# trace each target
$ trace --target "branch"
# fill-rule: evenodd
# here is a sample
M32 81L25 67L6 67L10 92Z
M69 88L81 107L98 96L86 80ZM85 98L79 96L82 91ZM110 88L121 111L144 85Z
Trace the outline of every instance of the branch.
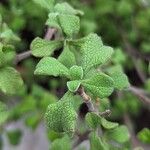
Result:
M31 50L27 50L29 51L26 51L17 55L14 61L15 65L16 64L25 59L31 56L32 52L31 54ZM52 39L52 38L56 31L56 29L50 28L48 28L44 37L44 39L48 40Z
M78 89L77 93L81 96L83 100L87 105L89 109L89 111L93 111L91 112L95 111L95 109L91 100L91 97L85 93L84 88L82 86Z
M146 105L150 106L150 98L146 96L146 92L144 92L144 91L133 86L131 86L129 87L129 91L130 91L141 100L141 102L146 104Z
M91 131L89 130L84 133L83 134L77 133L78 137L77 141L73 144L72 149L74 149L84 141L89 139L88 138L88 137Z

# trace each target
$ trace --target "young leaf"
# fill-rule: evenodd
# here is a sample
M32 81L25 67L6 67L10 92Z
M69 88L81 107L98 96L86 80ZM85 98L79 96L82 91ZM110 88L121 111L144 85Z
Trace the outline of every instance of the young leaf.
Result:
M144 143L150 144L150 129L146 128L142 129L138 134L138 140L139 138L141 142L142 141Z
M72 15L66 15L62 14L58 16L60 24L61 27L63 31L67 36L71 37L73 35L78 33L80 28L80 22L79 17Z
M14 41L20 41L20 38L15 34L13 32L7 25L8 24L4 23L2 25L2 30L0 34L0 38L4 40L6 43Z
M75 65L71 67L69 71L70 71L70 75L72 80L79 80L83 78L83 70L81 66L77 66Z
M46 22L46 26L47 24L49 27L58 28L56 29L61 29L60 25L59 24L58 17L58 13L50 13L48 16L48 18Z
M72 44L80 47L82 58L81 57L82 61L82 65L84 69L86 72L90 70L93 67L95 67L104 63L109 60L113 52L113 50L112 48L107 46L103 46L103 44L101 38L96 34L93 33L79 40L75 41L72 42Z
M84 80L83 80L82 84L85 88L86 89L90 92L96 97L98 97L102 98L107 97L113 92L114 82L112 78L107 75L103 73L98 73L100 74L96 74L92 77L88 79Z
M113 129L115 128L120 124L112 122L108 121L104 118L101 118L101 125L106 129Z
M117 64L117 66L111 67L108 72L108 73L112 78L114 81L114 87L120 90L124 89L125 88L129 87L130 83L129 84L128 77L126 75L126 73L125 75L122 69L120 65L119 67Z
M7 119L9 115L9 113L5 104L0 101L0 125L4 123Z
M98 126L98 124L99 126L101 121L100 117L101 116L99 116L95 113L93 112L88 113L86 115L86 119L85 117L86 122L90 128L96 129Z
M99 136L98 138L98 134L97 136L95 132L92 132L90 135L90 150L109 150L108 145L102 141L102 140Z
M42 5L40 6L50 11L52 10L54 6L55 0L33 0L34 2L40 5Z
M108 130L105 135L108 139L113 140L120 143L124 143L128 141L130 137L130 135L126 126L122 125L121 126L114 128L116 129Z
M18 71L11 67L3 67L5 68L1 68L0 71L0 90L5 93L10 94L14 94L20 90L23 84L23 82L19 73Z
M59 101L57 103L51 104L49 105L45 114L45 117L47 125L49 128L57 132L62 132L73 133L75 129L75 125L76 119L77 116L72 104L73 95L70 93L66 93L64 97Z
M62 47L63 43L62 41L50 41L42 39L38 37L34 39L31 44L31 51L34 56L39 57L50 56L54 51L55 50L61 47Z
M69 47L70 46L66 44L64 47L63 51L62 52L58 58L59 63L60 62L68 68L69 68L74 65L76 64L76 59L74 53L73 55L73 51L72 53Z
M57 139L51 144L51 148L49 149L54 150L71 150L71 143L70 139L66 134L64 137Z
M76 80L72 81L68 81L67 83L67 86L69 90L69 91L74 92L76 92L80 86L81 82L82 81Z
M66 2L62 3L60 3L56 4L54 8L55 12L59 12L61 14L65 14L76 15L80 14L78 15L83 15L84 13L82 11L74 9L73 7Z
M57 60L55 58L49 57L45 57L43 58L42 58L38 64L37 63L36 70L35 69L34 74L39 75L45 75L60 76L64 76L69 77L69 70L62 64Z

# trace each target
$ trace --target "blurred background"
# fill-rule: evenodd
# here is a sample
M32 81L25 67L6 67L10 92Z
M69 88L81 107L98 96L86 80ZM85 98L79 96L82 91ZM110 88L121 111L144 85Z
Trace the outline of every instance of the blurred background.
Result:
M146 139L139 133L145 128L150 128L150 107L149 102L138 99L140 92L144 98L150 96L150 77L148 74L148 67L150 59L150 0L68 0L69 3L76 8L80 9L86 13L82 16L81 21L80 37L87 35L88 33L95 32L101 37L105 45L108 45L113 47L115 51L113 58L113 64L121 64L124 71L127 75L132 86L138 88L138 97L131 92L126 91L122 92L114 92L112 96L107 99L105 99L101 107L101 111L110 108L112 112L110 119L114 121L117 121L122 124L126 124L129 128L130 133L132 134L131 141L138 146L139 143L146 149L150 149L149 145L150 139ZM20 89L17 96L7 96L0 93L0 100L6 102L11 113L9 120L2 128L0 131L0 150L23 150L27 149L32 150L47 150L50 142L59 137L57 134L47 130L44 125L43 116L48 104L56 101L63 95L66 90L65 81L59 78L49 77L38 77L33 74L36 65L39 59L31 57L19 63L18 63L16 68L20 71L26 85L25 89ZM17 53L20 53L30 49L30 43L36 36L43 37L47 28L45 24L48 14L45 9L42 8L31 0L0 0L0 12L4 20L8 25L21 39L21 41L14 43ZM57 51L53 54L57 57L61 53Z

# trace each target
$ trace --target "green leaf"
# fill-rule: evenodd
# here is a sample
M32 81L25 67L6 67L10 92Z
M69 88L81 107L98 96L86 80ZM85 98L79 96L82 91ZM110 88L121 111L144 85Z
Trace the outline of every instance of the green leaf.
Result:
M111 122L105 119L106 118L101 118L101 125L106 129L112 129L116 128L119 124L117 123Z
M47 125L50 129L55 131L58 132L67 132L69 134L74 132L75 128L76 119L77 115L74 109L71 101L73 100L73 95L70 93L66 93L62 99L56 103L52 104L49 105L45 114L45 117Z
M150 144L150 129L146 128L143 129L139 132L137 136L138 136L138 139L144 143Z
M86 116L85 120L86 120L87 125L91 128L95 129L99 126L101 121L100 116L93 112L89 112L91 113L87 113Z
M81 63L83 67L86 72L90 70L93 67L95 67L104 63L110 59L113 53L113 49L112 48L107 46L103 46L103 44L101 38L96 34L92 33L87 36L81 39L74 41L72 41L72 44L79 47L81 51L81 58L82 62Z
M76 64L76 60L75 56L71 50L70 49L69 45L66 44L64 47L63 51L62 52L58 58L59 62L60 62L64 65L69 68L72 66Z
M0 71L0 90L5 93L10 94L14 94L19 91L20 91L21 88L23 84L23 82L21 78L20 73L18 71L11 67L4 67L6 68L1 68Z
M110 130L107 131L105 135L108 139L113 140L120 143L124 143L128 141L130 137L129 131L128 130L126 126L122 125L114 129Z
M8 109L7 108L5 104L0 101L0 125L2 125L7 119L9 115Z
M98 134L97 136L95 132L92 132L90 135L90 150L109 150L108 145L103 141L102 140L99 136L98 138Z
M38 4L42 7L50 11L52 10L54 6L55 0L33 0L34 2Z
M98 73L100 74L96 74L92 77L88 79L84 80L83 79L82 85L90 92L96 97L102 98L107 97L113 92L114 83L112 79L112 78L107 75L103 73Z
M116 49L115 49L112 59L112 61L116 64L124 64L125 63L127 58L126 54L122 51L123 50L118 48Z
M10 144L14 145L18 145L19 144L21 140L22 134L21 130L15 129L16 130L10 131L7 132L7 136L9 140Z
M2 25L2 32L0 34L0 38L3 39L6 43L9 42L16 41L20 41L20 38L15 34L13 32L7 25L8 24L4 23Z
M35 69L34 74L39 75L45 75L60 76L64 76L69 77L69 70L62 64L57 60L55 58L49 57L45 57L43 58L42 58L38 64L37 63L36 70Z
M80 21L79 17L72 15L66 15L62 14L58 16L60 24L61 27L63 31L67 36L72 37L73 35L78 33L80 28Z
M69 90L69 91L74 92L76 92L80 86L81 82L82 81L76 80L72 81L68 81L67 83L67 86Z
M78 15L83 15L84 13L82 11L74 9L73 7L66 2L62 3L60 3L56 4L54 8L55 12L59 12L61 14L77 15L80 14Z
M60 14L56 13L50 13L48 16L48 18L46 22L46 26L47 24L49 27L58 28L56 29L61 29L60 24L59 26L58 15Z
M2 50L3 49L3 45L4 44L0 43L0 67L3 66L4 62L5 64L5 57L4 59L5 56Z
M83 78L83 70L81 66L77 66L75 65L71 67L69 71L70 71L70 75L72 80L79 80Z
M47 134L48 138L51 142L55 141L57 139L61 138L63 134L64 133L59 133L52 130L48 130Z
M129 84L128 77L126 75L126 73L125 75L121 67L122 66L117 65L117 66L112 67L108 70L108 74L111 76L114 81L114 87L120 90L124 89L125 88L129 87L130 83Z
M65 136L59 139L56 139L53 143L52 141L51 148L49 149L54 150L71 150L71 142L70 138L66 135Z
M41 117L40 119L41 116L37 113L35 113L31 115L26 118L25 121L26 126L31 128L32 129L36 129L36 128L39 124L40 120L41 122Z
M31 51L34 56L39 57L50 56L54 51L55 50L61 47L62 47L63 43L62 41L50 41L42 39L38 37L34 39L31 44Z

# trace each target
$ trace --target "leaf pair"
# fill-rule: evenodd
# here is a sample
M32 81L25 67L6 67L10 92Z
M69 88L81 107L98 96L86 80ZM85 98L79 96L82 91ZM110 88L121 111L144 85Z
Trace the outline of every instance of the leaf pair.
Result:
M46 23L49 27L53 27L63 31L63 33L69 37L72 37L73 35L78 33L80 28L80 20L78 16L75 15L81 15L84 13L80 11L75 9L72 7L67 3L59 3L57 4L56 4L54 8L54 12L53 12L49 14L49 18Z
M113 129L117 127L118 127L118 123L116 123L108 121L104 118L93 112L89 113L86 115L86 121L89 127L95 129L101 125L103 127L108 130Z
M82 67L78 66L73 66L69 69L62 64L57 60L55 58L49 57L45 57L40 61L36 67L35 74L40 75L47 75L60 76L64 76L74 81L71 81L67 82L67 85L70 91L72 92L76 92L80 85L81 84L90 92L95 96L102 98L107 96L111 94L113 90L113 80L107 75L102 73L96 74L90 78L88 79L83 80L83 71Z

